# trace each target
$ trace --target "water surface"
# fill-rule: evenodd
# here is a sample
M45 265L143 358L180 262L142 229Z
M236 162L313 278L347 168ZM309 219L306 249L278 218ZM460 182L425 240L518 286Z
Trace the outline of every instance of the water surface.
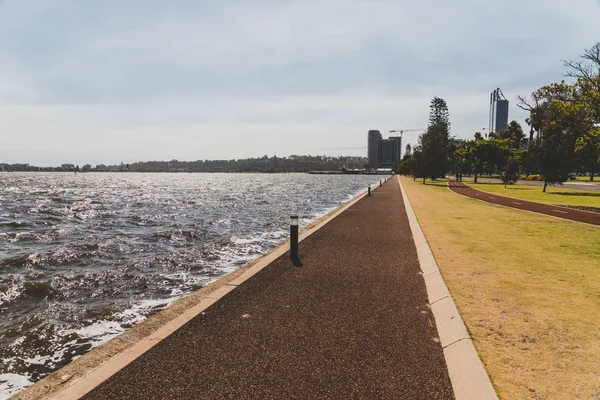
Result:
M299 214L301 226L308 224L378 181L382 177L357 175L257 174L172 174L98 173L0 173L0 399L6 398L165 307L170 303L260 256L288 237L289 214Z

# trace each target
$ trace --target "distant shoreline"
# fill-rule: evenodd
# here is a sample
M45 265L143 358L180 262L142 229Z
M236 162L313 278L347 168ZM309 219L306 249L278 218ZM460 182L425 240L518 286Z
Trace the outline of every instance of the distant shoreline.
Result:
M99 173L144 173L142 174L151 173L211 173L209 174L221 173L234 174L232 173L243 174L303 174L326 175L390 175L391 171L368 172L362 173L346 173L339 171L280 171L276 172L256 171L84 171L86 172L80 171L76 174ZM0 171L0 173L26 172L43 173L57 173L74 174L76 171L65 171L31 170L29 171Z
M351 156L311 156L293 155L288 157L266 156L259 158L220 160L208 160L186 161L173 160L167 161L140 161L132 163L108 164L98 164L94 166L90 164L78 165L71 163L65 163L55 166L48 166L44 167L32 165L25 163L0 163L0 171L69 172L171 172L186 173L198 172L217 173L221 172L238 173L307 173L311 171L326 171L359 170L365 169L368 161L365 157Z

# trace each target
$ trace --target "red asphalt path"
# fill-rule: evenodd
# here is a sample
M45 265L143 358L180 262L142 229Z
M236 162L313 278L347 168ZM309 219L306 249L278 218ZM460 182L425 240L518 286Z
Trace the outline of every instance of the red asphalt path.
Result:
M600 225L600 213L591 212L534 202L518 199L501 196L480 191L472 188L461 182L448 182L449 189L456 193L469 197L487 202L529 211L539 213L570 220L596 225Z

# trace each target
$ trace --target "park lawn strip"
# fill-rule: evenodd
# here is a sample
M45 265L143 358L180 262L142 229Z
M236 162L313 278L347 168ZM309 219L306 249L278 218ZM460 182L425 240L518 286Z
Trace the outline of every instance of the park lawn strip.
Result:
M400 177L443 276L471 335L493 384L502 399L600 398L600 302L600 227L559 219L495 205L462 196L436 185L424 185L409 178Z
M596 191L588 191L547 186L547 193L542 193L542 187L517 184L509 185L505 188L503 183L482 183L474 184L471 182L462 182L474 189L484 192L518 199L538 202L551 205L582 206L600 208L600 192Z
M600 184L600 182L598 176L594 176L594 180L592 181L590 181L590 177L588 176L577 176L576 179L576 181L585 182L595 184Z

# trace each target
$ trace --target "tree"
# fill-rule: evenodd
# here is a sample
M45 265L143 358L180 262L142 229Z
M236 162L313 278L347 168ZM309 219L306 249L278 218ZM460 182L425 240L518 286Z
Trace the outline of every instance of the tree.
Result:
M530 144L529 149L529 157L534 159L536 168L544 179L543 193L548 185L561 184L568 179L569 174L574 166L574 158L575 144L578 138L590 130L591 123L589 110L582 98L582 92L578 89L577 84L572 84L562 81L544 86L532 93L531 98L535 101L536 107L521 97L519 99L524 109L530 108L530 118L536 122L538 129L538 137L534 145Z
M484 172L490 173L494 173L499 170L503 169L509 154L508 147L508 139L493 139L483 139L464 142L462 146L457 151L468 171L474 174L474 183L477 183L479 175Z
M575 154L583 172L589 173L590 179L588 180L593 181L595 176L600 170L600 128L595 127L577 138L575 146Z
M566 75L576 79L575 86L577 90L576 100L585 110L586 115L588 119L588 129L577 139L575 148L576 154L581 165L585 171L590 173L590 180L593 180L594 176L600 169L600 41L584 51L579 60L564 61L569 70Z
M431 100L430 106L429 127L436 126L441 126L448 134L450 130L449 113L446 101L436 96Z
M517 121L512 120L506 129L500 132L496 136L496 138L501 139L507 139L509 142L509 148L520 149L526 140L525 135L521 126Z
M583 128L581 125L582 121L581 108L569 103L557 100L554 100L549 103L548 108L549 114L542 128L542 134L540 142L535 146L535 151L538 169L544 180L543 192L545 192L548 185L561 184L568 179L568 176L573 167L575 143Z
M600 41L588 49L585 49L584 53L580 56L580 60L573 60L565 61L565 65L569 70L566 75L576 79L576 83L580 96L579 101L585 103L588 108L595 123L600 122Z
M414 181L418 178L423 178L423 182L425 182L425 175L423 174L423 170L422 153L420 148L417 144L413 150L412 154L405 156L397 168L397 173L404 175L412 175Z
M512 149L511 148L510 155L507 160L503 169L502 182L504 183L505 189L507 184L513 184L517 182L519 176L520 162L519 158L520 155L518 150Z
M450 127L448 107L444 99L434 97L431 102L430 107L429 125L427 131L419 136L419 147L421 151L420 170L424 179L428 177L434 180L445 175L449 167L452 145L449 134Z

